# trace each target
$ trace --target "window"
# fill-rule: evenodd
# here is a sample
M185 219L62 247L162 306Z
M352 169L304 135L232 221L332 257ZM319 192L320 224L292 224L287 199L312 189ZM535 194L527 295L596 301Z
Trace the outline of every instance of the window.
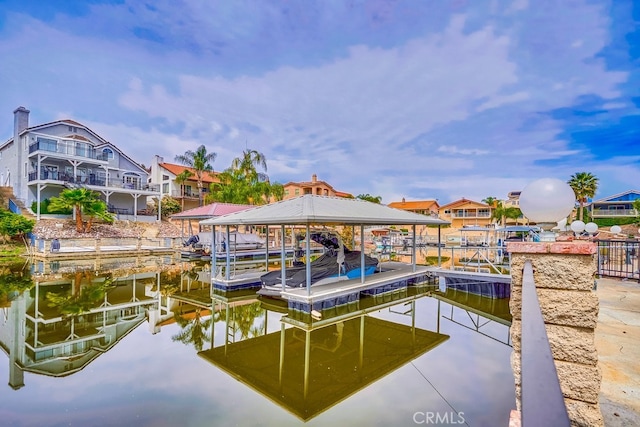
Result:
M299 195L300 193L300 189L295 189L295 195Z
M164 194L168 194L169 192L169 183L164 183L162 186L162 193Z
M38 149L47 151L56 152L57 150L57 140L53 139L38 137L37 139Z
M167 175L162 175L162 179L163 181L167 181L169 180L169 176Z
M103 157L103 159L110 160L114 158L114 153L112 149L108 148L104 148L102 151Z

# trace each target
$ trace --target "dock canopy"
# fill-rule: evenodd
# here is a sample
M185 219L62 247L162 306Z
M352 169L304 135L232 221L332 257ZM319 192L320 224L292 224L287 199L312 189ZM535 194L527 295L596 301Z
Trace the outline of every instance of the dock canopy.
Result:
M387 206L358 199L350 199L312 195L306 195L258 207L243 211L201 221L200 225L308 225L312 224L359 225L449 225L450 222L441 219L393 208Z

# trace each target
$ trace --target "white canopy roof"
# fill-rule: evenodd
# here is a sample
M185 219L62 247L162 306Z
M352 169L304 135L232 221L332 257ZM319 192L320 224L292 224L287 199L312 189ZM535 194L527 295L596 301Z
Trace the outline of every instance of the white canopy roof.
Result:
M393 208L387 206L358 199L350 199L310 195L306 195L258 207L243 211L201 221L201 225L289 225L334 224L369 225L447 225L451 223L444 220Z

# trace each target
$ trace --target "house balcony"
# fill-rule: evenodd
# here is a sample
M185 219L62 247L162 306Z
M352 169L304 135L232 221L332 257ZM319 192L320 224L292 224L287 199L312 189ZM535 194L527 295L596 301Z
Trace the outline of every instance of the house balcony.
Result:
M106 155L101 152L97 152L94 148L86 145L78 146L77 142L69 142L58 140L52 140L48 139L44 140L39 140L29 146L29 156L35 153L46 154L54 154L59 156L62 158L82 158L94 160L101 162L107 163L108 159Z
M452 218L484 218L488 219L492 217L490 212L480 212L470 211L468 212L453 212L451 215Z
M638 211L634 209L594 209L591 213L592 218L604 218L625 217L635 217L639 215Z
M63 172L53 171L41 171L39 175L37 172L30 172L28 176L28 180L30 184L35 183L35 181L45 181L50 184L56 184L67 187L85 187L89 188L96 187L137 191L160 192L160 184L151 184L139 182L122 182L122 179L107 179L92 175L88 176L75 176Z
M198 200L199 198L198 194L196 193L185 193L183 194L179 191L172 191L170 195L172 197L176 199L183 199L181 198L187 199L191 199ZM203 193L203 195L205 194L207 193Z

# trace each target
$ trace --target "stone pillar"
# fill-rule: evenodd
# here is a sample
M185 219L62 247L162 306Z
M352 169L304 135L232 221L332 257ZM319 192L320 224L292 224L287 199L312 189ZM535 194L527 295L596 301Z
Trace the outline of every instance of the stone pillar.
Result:
M511 257L512 286L510 304L510 309L513 319L510 332L513 345L511 362L515 377L517 409L521 410L521 368L520 364L521 314L523 269L526 260L530 261L533 267L535 284L548 337L567 411L573 426L604 426L598 402L601 379L595 344L595 334L599 303L594 287L597 264L596 256L597 248L595 243L583 241L571 242L511 242L506 245Z

